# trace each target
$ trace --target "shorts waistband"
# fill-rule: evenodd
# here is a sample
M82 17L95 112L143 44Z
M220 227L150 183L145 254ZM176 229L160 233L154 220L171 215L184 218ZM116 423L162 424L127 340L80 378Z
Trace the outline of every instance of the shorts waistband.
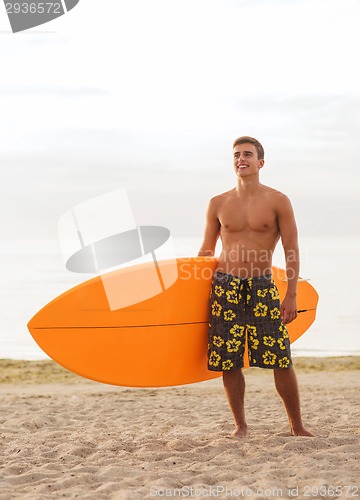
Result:
M240 277L232 274L224 273L219 271L215 271L214 276L215 277L220 280L225 282L233 280L234 278L244 283L250 281L254 282L259 281L257 282L266 281L271 281L272 277L272 274L266 274L264 275L245 278Z

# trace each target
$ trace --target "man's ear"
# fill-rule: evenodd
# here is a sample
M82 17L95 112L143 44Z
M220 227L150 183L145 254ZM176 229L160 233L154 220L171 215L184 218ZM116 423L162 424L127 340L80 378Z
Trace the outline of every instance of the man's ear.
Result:
M259 161L259 169L260 169L264 166L265 160L263 159Z

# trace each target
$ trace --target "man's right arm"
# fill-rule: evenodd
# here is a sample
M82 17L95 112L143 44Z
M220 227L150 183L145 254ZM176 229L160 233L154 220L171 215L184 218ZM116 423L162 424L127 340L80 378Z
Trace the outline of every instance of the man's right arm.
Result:
M198 256L213 256L215 251L216 243L220 234L220 224L219 220L217 216L217 202L216 198L212 198L208 205L206 216L206 222L203 242L201 246L199 251Z

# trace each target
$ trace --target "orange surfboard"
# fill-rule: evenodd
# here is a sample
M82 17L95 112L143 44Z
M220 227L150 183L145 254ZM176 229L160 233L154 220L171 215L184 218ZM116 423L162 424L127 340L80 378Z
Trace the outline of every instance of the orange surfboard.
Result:
M104 278L116 280L118 288L123 294L132 293L128 284L142 282L145 288L147 273L153 264L147 263L121 269L96 277L73 288L54 299L37 313L28 324L29 331L42 350L63 367L81 376L107 384L135 387L149 387L172 386L197 382L221 376L221 372L207 371L208 302L212 276L217 264L217 258L201 257L175 259L179 276L172 286L152 297L135 304L115 310L110 309L103 283ZM307 330L315 318L318 294L307 281L300 280L298 287L298 308L301 312L295 321L288 325L290 339L292 343ZM282 299L286 291L286 272L273 266L272 272ZM172 265L175 261L161 261L162 270Z

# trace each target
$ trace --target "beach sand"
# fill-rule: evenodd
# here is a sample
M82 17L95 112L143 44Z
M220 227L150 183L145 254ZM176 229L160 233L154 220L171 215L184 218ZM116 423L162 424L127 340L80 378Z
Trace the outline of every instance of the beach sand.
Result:
M234 427L224 394L221 379L185 386L156 389L134 389L103 385L75 376L50 361L33 362L0 360L1 425L0 442L0 500L13 499L81 498L85 499L200 498L360 498L360 357L344 358L294 358L299 382L304 423L316 434L316 438L290 437L286 415L273 383L272 370L247 369L245 373L247 383L246 408L250 432L246 439L239 441L227 437Z

